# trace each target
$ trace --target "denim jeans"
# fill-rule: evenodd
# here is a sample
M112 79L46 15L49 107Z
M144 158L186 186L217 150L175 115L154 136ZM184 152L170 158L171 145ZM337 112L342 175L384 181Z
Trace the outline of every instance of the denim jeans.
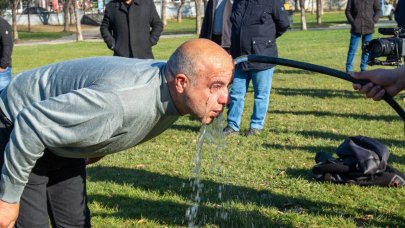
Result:
M0 92L8 85L12 78L12 74L11 72L12 68L11 67L8 67L4 70L6 71L0 72Z
M361 37L362 43L362 47L368 42L372 40L372 34L369 34L363 35L355 33L351 33L349 48L347 57L346 66L346 72L354 71L353 70L353 63L356 53L360 39ZM367 68L367 63L369 55L368 53L362 51L361 61L360 68L361 71L365 71Z
M240 131L240 127L241 119L244 107L245 97L250 82L251 80L253 84L254 94L254 103L253 112L251 116L250 128L263 129L264 122L267 112L269 105L270 94L272 81L272 76L274 71L274 67L270 69L264 70L256 70L242 71L241 66L237 66L235 70L234 80L232 86L230 93L230 103L228 107L228 126L236 131Z

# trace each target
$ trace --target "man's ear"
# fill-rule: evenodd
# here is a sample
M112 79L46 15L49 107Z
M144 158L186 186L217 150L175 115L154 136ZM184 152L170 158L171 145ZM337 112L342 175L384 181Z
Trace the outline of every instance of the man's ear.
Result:
M175 81L176 91L179 93L184 93L185 89L187 88L189 84L189 80L187 76L183 74L177 74L175 77Z

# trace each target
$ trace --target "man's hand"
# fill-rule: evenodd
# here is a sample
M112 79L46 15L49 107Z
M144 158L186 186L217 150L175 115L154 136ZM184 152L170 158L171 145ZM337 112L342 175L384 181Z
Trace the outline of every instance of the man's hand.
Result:
M353 89L358 90L369 98L371 98L377 101L382 99L386 91L389 95L394 96L400 92L405 86L404 80L405 78L405 68L403 67L393 69L380 69L362 72L358 72L353 74L353 78L358 79L363 79L371 81L371 82L364 85L357 84L353 84Z
M85 161L86 165L89 165L97 162L103 158L105 156L101 156L99 157L91 158L87 158Z
M6 70L6 68L4 68L0 67L0 72L2 72Z
M0 228L13 228L18 216L19 210L19 203L11 204L0 200Z

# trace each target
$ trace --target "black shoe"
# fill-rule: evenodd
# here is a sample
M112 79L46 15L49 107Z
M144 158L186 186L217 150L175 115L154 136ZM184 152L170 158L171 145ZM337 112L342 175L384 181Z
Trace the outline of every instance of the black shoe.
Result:
M223 129L223 134L226 136L231 135L235 135L239 134L239 131L236 131L232 128L228 126Z
M252 128L250 128L248 132L247 131L246 136L252 136L257 135L261 133L262 129Z

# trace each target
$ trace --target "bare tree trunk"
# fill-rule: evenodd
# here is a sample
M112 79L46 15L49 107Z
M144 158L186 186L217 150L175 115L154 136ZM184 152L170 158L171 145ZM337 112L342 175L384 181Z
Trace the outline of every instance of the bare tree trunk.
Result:
M322 23L321 18L321 0L316 0L317 9L316 12L317 24L320 25Z
M182 22L182 11L184 7L185 3L185 0L181 0L181 2L178 8L177 15L177 22L180 23Z
M310 0L311 2L311 14L314 14L315 12L314 0ZM318 0L316 0L316 1L317 1Z
M168 25L167 24L167 16L166 12L167 4L167 0L160 0L162 1L161 16L162 21L164 26Z
M30 18L31 14L30 13L30 9L29 9L31 5L31 0L29 0L28 3L28 11L27 9L28 13L27 15L28 19L28 32L31 32L31 27Z
M77 20L74 18L75 12L75 6L74 8L75 3L73 1L77 1L75 0L72 1L72 2L69 8L69 21L70 25L73 25L75 20Z
M319 0L320 2L320 14L323 15L324 13L324 0Z
M305 14L305 0L299 0L300 4L301 20L301 30L307 30L307 26Z
M196 18L196 34L199 35L200 35L201 28L202 26L201 9L201 0L194 0L195 2Z
M71 0L65 0L63 5L64 19L64 30L62 31L66 32L69 32L69 10L71 2Z
M17 13L17 9L19 2L19 0L13 0L11 1L12 9L12 22L13 38L14 42L18 41L19 40L17 26L16 19Z
M83 37L82 32L80 19L79 10L77 3L77 1L74 1L72 5L73 5L74 13L75 11L76 27L76 40L79 41L83 41Z

